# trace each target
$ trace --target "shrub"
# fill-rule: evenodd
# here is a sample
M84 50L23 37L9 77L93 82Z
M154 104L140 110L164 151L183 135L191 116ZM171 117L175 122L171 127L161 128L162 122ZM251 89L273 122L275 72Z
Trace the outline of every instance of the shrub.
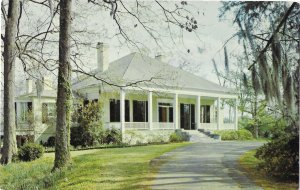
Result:
M71 130L71 144L75 147L79 146L85 147L89 146L93 146L97 143L102 144L105 138L105 130L103 129L102 120L102 106L101 102L91 102L89 103L81 106L76 110L72 116L73 123L74 122L76 122L76 127L72 127Z
M240 129L242 130L236 130L238 131L232 130L222 130L214 131L214 134L220 135L221 136L221 140L249 140L253 138L253 136L251 132L245 129Z
M107 129L106 134L106 136L104 142L108 144L112 144L110 143L116 144L120 144L122 141L122 135L120 130L113 128L111 129Z
M239 137L237 132L233 130L220 130L218 131L214 131L214 133L221 136L221 140L238 140Z
M78 146L83 144L82 141L82 134L83 132L81 127L71 127L70 130L70 144L76 148Z
M169 138L169 141L172 142L182 142L183 140L182 141L181 136L174 132L174 133L171 134Z
M27 144L26 144L21 147L20 148L18 152L18 158L23 161L31 161L39 158L42 157L42 156L44 152L44 147L41 145L33 143L29 143Z
M248 140L253 139L253 136L251 132L245 129L242 129L237 131L238 136L238 140Z
M177 131L173 133L172 133L169 138L169 141L172 142L180 142L187 141L189 140L189 136L187 134L182 132L183 131Z
M284 135L277 139L275 139L259 148L256 153L255 157L264 161L258 166L269 174L274 177L277 177L282 179L286 179L293 180L297 181L299 177L299 163L298 165L299 159L299 134L295 134L291 135Z
M54 147L55 145L55 137L54 136L50 136L47 141L46 146L49 147Z

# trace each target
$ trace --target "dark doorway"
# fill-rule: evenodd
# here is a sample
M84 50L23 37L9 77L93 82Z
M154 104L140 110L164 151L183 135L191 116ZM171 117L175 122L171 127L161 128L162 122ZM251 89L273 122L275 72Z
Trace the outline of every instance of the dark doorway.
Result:
M180 104L180 128L187 130L195 130L195 105L193 104Z

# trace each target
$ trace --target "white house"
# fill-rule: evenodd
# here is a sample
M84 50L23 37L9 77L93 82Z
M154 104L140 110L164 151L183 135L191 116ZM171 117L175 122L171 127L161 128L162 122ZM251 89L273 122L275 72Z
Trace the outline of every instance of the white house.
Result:
M104 105L104 113L103 122L106 127L113 127L121 129L124 135L128 130L151 131L154 133L159 133L165 130L173 131L176 129L191 130L204 129L210 130L231 129L237 129L237 109L236 104L238 96L233 90L221 86L190 73L163 62L161 55L153 58L137 53L132 53L113 62L109 63L108 55L109 49L108 45L101 43L97 43L97 60L98 68L90 73L91 76L87 76L77 79L73 84L73 90L85 97L88 100L101 100ZM221 108L221 101L225 99L230 99L234 101L234 117L228 120L223 117L224 114Z
M20 96L16 97L15 103L16 113L16 129L17 141L18 145L23 144L27 140L33 140L36 142L44 141L43 142L47 141L50 136L55 136L55 120L56 116L55 112L56 108L56 91L52 85L52 83L50 79L45 78L41 81L35 81L31 79L27 79L25 82L26 92Z
M95 100L102 101L104 114L102 123L108 128L116 128L121 129L124 138L134 131L139 133L139 137L145 141L149 140L149 136L163 135L166 139L172 131L177 129L188 130L195 130L199 129L216 130L237 129L237 111L236 102L238 97L236 93L230 89L221 86L188 72L170 65L164 62L161 55L152 58L138 53L132 53L115 61L109 63L108 53L109 49L108 45L101 43L97 43L97 61L98 67L87 75L81 76L73 80L72 88L74 93L90 101ZM39 98L36 91L32 90L32 81L27 80L27 93L16 98L18 125L17 135L33 135L34 141L46 141L49 136L55 136L55 132L53 124L49 123L49 119L54 116L55 108L56 91L49 84L46 79L43 83L44 86ZM234 111L230 118L226 118L220 102L226 99L234 101ZM34 129L22 125L22 121L24 121L28 110L32 110L33 116L38 123Z

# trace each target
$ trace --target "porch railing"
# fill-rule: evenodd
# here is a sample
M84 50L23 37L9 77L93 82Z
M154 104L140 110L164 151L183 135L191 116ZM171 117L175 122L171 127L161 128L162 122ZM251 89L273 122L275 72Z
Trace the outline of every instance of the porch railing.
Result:
M153 122L152 126L153 124L153 129L160 129L169 130L167 129L172 130L170 129L175 129L175 127L174 123L164 122Z
M200 129L215 130L217 130L217 123L201 123L200 125ZM221 123L220 128L220 130L222 130L235 129L235 124L233 123Z
M217 128L217 123L201 123L199 128L202 129L212 130L216 130Z
M128 130L132 129L139 130L148 130L150 129L149 124L148 122L125 122L125 131L126 129ZM175 129L175 127L174 123L158 122L153 122L152 125L153 130L161 130L159 129L166 130L170 130ZM119 122L107 122L109 123L105 123L105 127L110 129L113 128L117 129L121 129L121 123Z
M147 122L125 122L125 130L128 129L136 129L141 130L145 129L143 130L149 129L149 123Z

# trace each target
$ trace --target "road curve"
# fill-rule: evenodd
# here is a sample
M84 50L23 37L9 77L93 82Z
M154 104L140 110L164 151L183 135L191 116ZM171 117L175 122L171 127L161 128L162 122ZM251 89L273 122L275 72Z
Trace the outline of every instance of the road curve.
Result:
M212 190L217 189L224 190L247 189L251 190L262 189L258 187L238 169L238 165L237 161L240 155L248 150L254 149L264 144L260 142L222 142L214 143L195 143L185 147L177 149L160 157L166 161L161 167L152 185L152 189L157 189L164 190L162 189L174 190L176 189L185 190Z

